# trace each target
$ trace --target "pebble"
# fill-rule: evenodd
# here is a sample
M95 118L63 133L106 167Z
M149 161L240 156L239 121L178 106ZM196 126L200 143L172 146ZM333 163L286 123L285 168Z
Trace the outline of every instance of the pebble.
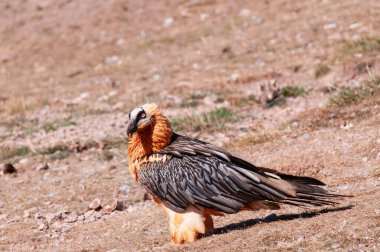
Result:
M47 229L47 225L45 223L41 223L38 225L38 229L42 231L43 230Z
M107 64L114 64L121 65L122 63L122 61L120 57L116 55L111 55L113 56L108 56L104 58L104 62Z
M119 191L125 194L127 194L130 190L130 186L127 184L125 184L119 187Z
M44 164L38 164L33 167L33 169L37 170L38 171L47 170L49 169L49 165L46 163Z
M245 8L246 9L242 9L239 14L241 17L249 17L251 15L251 11L250 10Z
M95 199L88 205L88 209L93 210L99 210L103 207L101 207L101 203L99 199L95 198L97 199Z
M165 27L169 27L172 26L174 22L174 18L173 17L169 17L165 19L163 23L164 28Z

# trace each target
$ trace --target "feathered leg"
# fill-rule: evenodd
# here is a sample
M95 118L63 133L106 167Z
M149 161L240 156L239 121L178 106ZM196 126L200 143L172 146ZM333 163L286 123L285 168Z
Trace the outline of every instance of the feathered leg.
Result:
M192 242L194 241L207 231L211 231L212 223L211 216L205 214L201 211L191 206L187 208L186 213L177 213L162 205L166 211L169 217L170 229L171 239L172 243L179 244L186 242Z

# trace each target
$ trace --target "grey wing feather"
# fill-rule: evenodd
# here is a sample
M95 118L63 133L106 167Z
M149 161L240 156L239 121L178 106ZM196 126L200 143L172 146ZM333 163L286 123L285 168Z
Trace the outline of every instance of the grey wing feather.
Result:
M265 201L282 203L300 206L311 205L331 205L335 203L327 198L338 196L329 193L320 187L323 183L313 178L288 175L279 173L273 170L257 167L252 164L237 157L222 149L204 142L175 134L171 144L155 154L169 155L172 157L165 161L148 163L140 167L138 176L140 183L151 193L157 197L173 210L177 212L185 212L189 205L208 208L226 213L236 213L250 203L256 201Z

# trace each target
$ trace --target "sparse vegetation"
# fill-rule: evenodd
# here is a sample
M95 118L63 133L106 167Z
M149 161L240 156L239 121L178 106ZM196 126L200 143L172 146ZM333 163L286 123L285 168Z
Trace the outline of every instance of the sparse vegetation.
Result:
M58 129L55 125L51 123L48 123L44 125L43 128L46 133L53 131L56 131Z
M375 84L359 88L369 76L380 74L379 18L376 14L377 1L362 0L359 5L353 1L230 1L125 1L53 1L4 1L0 15L2 36L0 52L0 251L57 250L119 250L248 251L252 250L265 251L342 251L379 250L379 189L380 98ZM126 130L127 115L134 107L149 102L157 103L180 133L218 145L225 144L226 150L256 165L295 175L310 176L326 183L325 190L353 196L332 207L301 209L285 206L279 211L246 212L214 218L215 235L208 235L197 242L176 246L170 244L165 212L154 204L141 186L129 175L128 166ZM261 95L259 84L274 79L280 84ZM99 211L89 211L87 205L98 198L103 208ZM5 175L4 168L7 163L14 165L18 173ZM114 210L112 202L123 202L123 208ZM341 96L340 105L330 101ZM216 111L221 107L227 111Z
M286 97L296 97L301 95L305 93L305 89L303 87L293 86L286 86L281 89L281 91L283 96Z
M17 146L0 146L0 161L2 161L16 157L21 157L27 155L30 151L30 150L27 146L21 145Z
M355 73L356 71L359 75L360 74L368 73L370 68L372 68L374 66L374 62L364 62L357 64L355 67Z
M367 37L354 41L347 42L337 53L335 57L335 59L339 60L343 60L351 58L353 55L361 53L361 54L368 53L376 51L380 51L380 37Z
M55 152L48 156L49 159L52 160L61 160L67 158L70 154L69 150L59 150Z
M52 146L39 150L38 151L39 154L44 155L51 155L55 153L60 152L69 151L69 146L65 144L61 143L63 144L59 144Z
M232 106L242 107L248 105L253 105L258 104L260 103L254 94L250 94L250 95L242 97L238 96L230 95L227 99Z
M104 150L100 152L98 156L98 159L101 161L109 161L113 159L114 155L110 150Z
M324 64L319 64L318 66L317 64L316 70L315 68L314 75L315 79L321 78L322 77L329 73L331 71L330 67Z
M276 100L270 101L268 104L268 108L270 108L276 106L284 106L286 103L286 101L284 97L282 97Z
M253 145L262 143L270 141L277 139L282 136L281 132L280 132L276 130L272 130L270 131L265 131L253 132L251 133L247 136L242 138L239 142L239 144L248 145Z
M198 131L202 130L211 129L223 128L224 124L229 121L233 118L233 112L228 108L220 108L213 111L196 116L188 116L179 118L175 118L171 120L171 125L175 131Z
M125 137L119 137L113 136L115 137L109 137L105 139L102 141L104 144L104 148L126 148L128 144L128 139Z
M62 122L51 123L47 123L42 127L45 132L48 133L54 131L62 127L75 126L77 122L69 120L66 120Z
M28 120L25 116L21 115L22 116L18 116L14 117L8 121L2 122L0 122L2 124L10 131L16 129L27 130L31 131L38 123L38 119Z
M340 107L357 104L361 102L365 99L371 96L380 94L380 77L376 76L371 79L363 82L360 87L354 88L345 88L341 90L338 94L330 98L330 105Z

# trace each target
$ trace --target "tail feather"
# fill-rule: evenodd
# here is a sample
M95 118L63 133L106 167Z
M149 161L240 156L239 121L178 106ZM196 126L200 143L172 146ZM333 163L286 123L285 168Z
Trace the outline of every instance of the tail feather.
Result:
M338 204L339 199L347 196L330 193L321 187L326 184L316 179L308 177L300 177L288 175L285 175L277 173L279 179L277 179L270 177L263 178L263 182L273 190L281 194L285 195L285 197L276 199L278 202L297 206L301 207L316 206L334 205Z
M283 202L288 204L291 203L298 206L307 205L319 206L330 205L334 205L338 204L339 199L346 196L331 193L320 187L325 184L316 179L307 177L299 177L293 176L289 179L288 177L282 177L284 180L294 186L295 193L295 197L289 197L285 200Z
M246 170L251 172L254 176L253 177L259 178L261 186L257 186L257 180L252 179L252 176L247 176L247 172L242 173L240 169L235 170L247 179L252 180L252 184L256 186L255 190L259 192L259 194L265 197L262 199L270 202L281 203L303 207L317 206L334 205L338 204L341 199L348 196L331 193L322 188L326 184L317 179L305 176L297 176L281 173L274 170L262 167L258 167L244 160L234 156L229 156L233 163Z

